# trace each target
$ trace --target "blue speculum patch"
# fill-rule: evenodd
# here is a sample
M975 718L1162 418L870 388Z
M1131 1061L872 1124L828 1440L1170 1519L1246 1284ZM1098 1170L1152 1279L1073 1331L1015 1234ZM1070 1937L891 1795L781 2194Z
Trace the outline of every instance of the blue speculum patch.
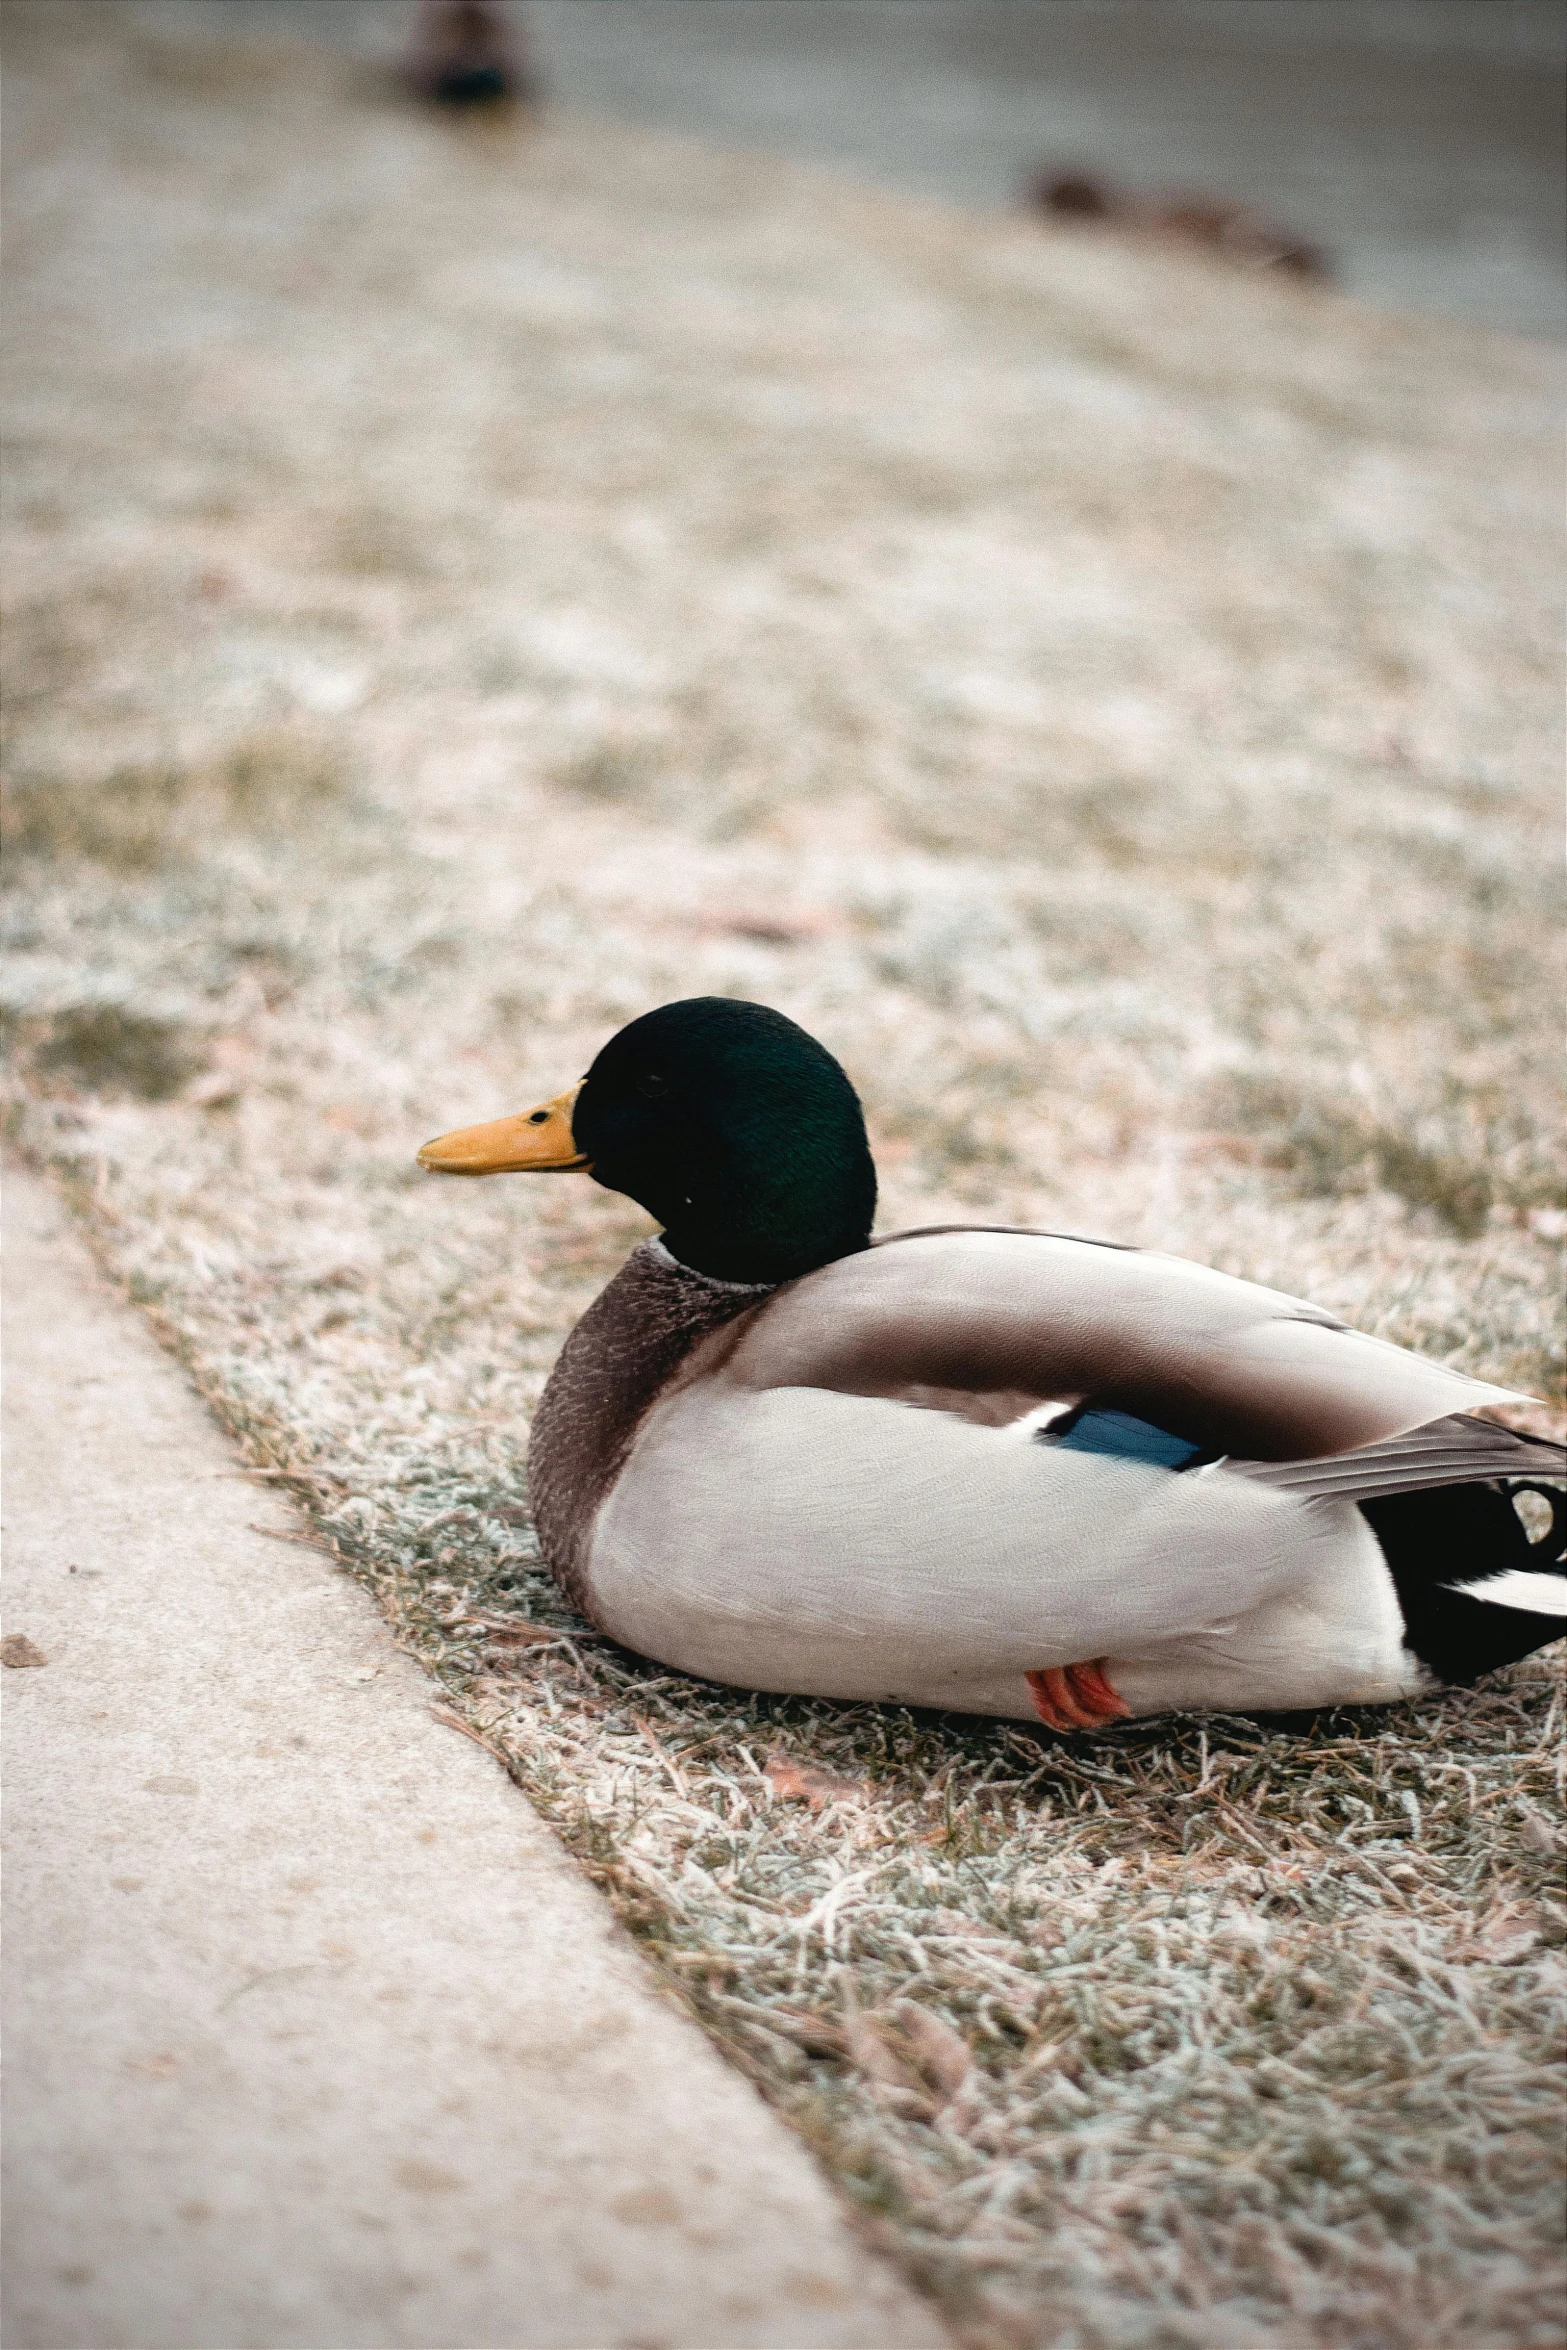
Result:
M1064 1433L1044 1432L1042 1440L1070 1449L1134 1460L1178 1471L1207 1456L1202 1447L1123 1412L1107 1409L1081 1411Z

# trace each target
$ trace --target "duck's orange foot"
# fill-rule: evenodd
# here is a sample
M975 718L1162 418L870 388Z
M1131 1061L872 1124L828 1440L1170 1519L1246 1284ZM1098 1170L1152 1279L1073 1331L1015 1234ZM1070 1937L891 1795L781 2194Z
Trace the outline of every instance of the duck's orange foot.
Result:
M1111 1722L1130 1716L1130 1706L1108 1681L1101 1662L1095 1661L1027 1673L1026 1677L1035 1709L1044 1724L1061 1733L1102 1728Z

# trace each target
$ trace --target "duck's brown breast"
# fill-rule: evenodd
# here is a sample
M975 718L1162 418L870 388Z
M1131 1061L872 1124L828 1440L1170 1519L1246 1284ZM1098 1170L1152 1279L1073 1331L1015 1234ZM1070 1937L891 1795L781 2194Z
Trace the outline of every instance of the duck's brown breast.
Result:
M754 1309L772 1293L770 1287L720 1282L679 1263L658 1240L638 1248L570 1333L540 1401L529 1440L528 1469L531 1505L544 1556L567 1598L591 1618L594 1612L585 1570L595 1516L627 1459L640 1423L704 1340Z

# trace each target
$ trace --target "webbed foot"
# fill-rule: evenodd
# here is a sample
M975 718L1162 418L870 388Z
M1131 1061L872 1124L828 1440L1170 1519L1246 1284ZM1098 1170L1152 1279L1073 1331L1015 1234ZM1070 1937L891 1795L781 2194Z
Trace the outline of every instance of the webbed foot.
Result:
M1026 1677L1036 1712L1049 1728L1063 1733L1104 1727L1130 1715L1131 1708L1110 1683L1099 1660L1027 1673Z

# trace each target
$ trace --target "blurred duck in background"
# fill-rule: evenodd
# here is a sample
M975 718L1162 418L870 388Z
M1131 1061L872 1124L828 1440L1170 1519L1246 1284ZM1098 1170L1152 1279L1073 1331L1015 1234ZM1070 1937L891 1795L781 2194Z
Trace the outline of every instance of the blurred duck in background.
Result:
M512 103L537 104L540 93L516 32L499 9L480 0L426 0L407 70L411 87L426 101L455 111L495 107Z
M1139 235L1159 237L1207 249L1240 263L1322 281L1332 278L1330 259L1322 249L1239 204L1196 194L1146 201L1118 193L1092 173L1040 174L1029 191L1030 204L1059 220L1094 224Z

